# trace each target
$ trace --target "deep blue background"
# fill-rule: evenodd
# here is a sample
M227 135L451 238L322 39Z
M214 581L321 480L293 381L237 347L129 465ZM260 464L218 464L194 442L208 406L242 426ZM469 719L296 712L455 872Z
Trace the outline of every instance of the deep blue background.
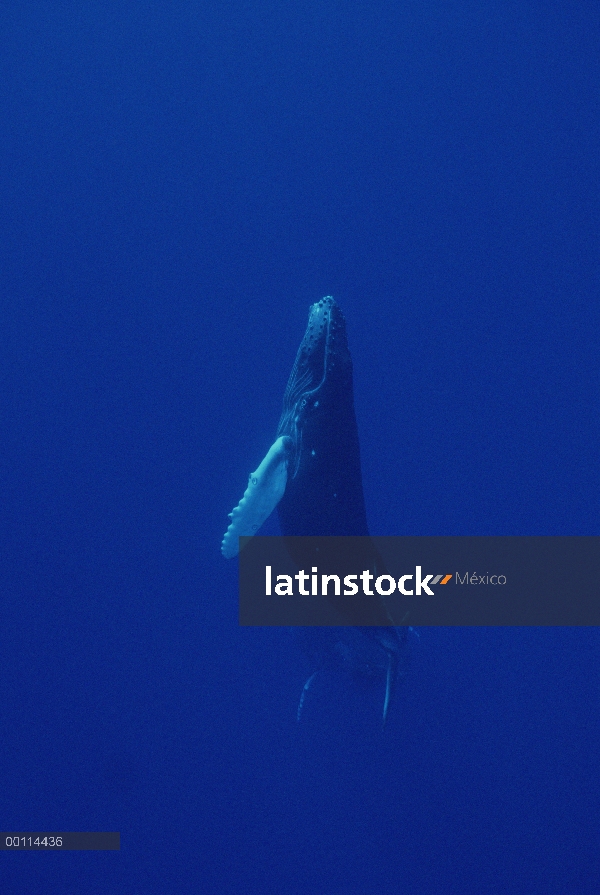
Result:
M380 731L381 694L325 678L311 693L301 725L295 724L296 701L310 669L281 632L237 629L237 568L218 554L228 514L273 438L285 385L311 302L333 293L347 316L369 519L374 534L597 534L600 157L600 9L597 0L368 0L184 2L3 2L0 17L1 426L0 431L0 828L122 831L121 853L0 854L1 895L219 893L524 893L596 892L600 874L600 642L596 630L422 630L412 646L412 668L385 734Z

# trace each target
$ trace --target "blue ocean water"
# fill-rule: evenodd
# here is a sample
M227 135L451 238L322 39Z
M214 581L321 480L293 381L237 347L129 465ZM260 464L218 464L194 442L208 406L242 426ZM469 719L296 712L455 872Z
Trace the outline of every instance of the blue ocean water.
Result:
M410 672L382 733L380 693L331 678L313 690L297 725L297 700L311 668L282 631L237 628L237 567L218 552L228 515L273 439L284 389L311 302L333 293L347 317L369 524L373 534L598 534L598 319L600 191L600 9L596 0L407 0L191 3L10 0L2 5L0 354L3 420L0 429L0 827L4 830L120 830L120 853L0 854L1 895L283 893L297 895L597 892L600 875L600 639L595 629L422 629L412 642Z

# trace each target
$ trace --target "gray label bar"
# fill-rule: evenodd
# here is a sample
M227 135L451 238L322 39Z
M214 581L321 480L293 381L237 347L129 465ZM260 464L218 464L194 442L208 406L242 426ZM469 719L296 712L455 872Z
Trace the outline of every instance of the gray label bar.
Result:
M336 538L266 537L240 538L240 625L323 626L377 626L392 625L437 626L600 626L600 537L514 537L410 537Z
M0 832L0 850L15 851L31 850L36 851L96 850L120 850L120 832L57 832Z

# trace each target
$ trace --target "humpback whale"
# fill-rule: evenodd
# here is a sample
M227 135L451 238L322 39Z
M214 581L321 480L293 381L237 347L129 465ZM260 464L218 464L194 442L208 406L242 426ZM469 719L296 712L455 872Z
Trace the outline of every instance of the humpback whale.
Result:
M347 340L345 319L336 301L330 295L311 305L306 331L297 353L284 395L282 412L275 441L257 470L250 475L247 490L230 516L231 522L223 539L222 552L227 559L237 554L239 536L255 534L276 506L283 536L369 536L361 475L359 439L354 407L352 362ZM354 676L385 681L383 720L385 724L398 675L399 665L406 639L406 628L394 627L382 600L376 595L367 610L365 625L352 627L298 628L295 633L305 652L313 658L318 670L342 669ZM382 561L373 544L361 558L362 567L386 573ZM313 673L303 689L298 710L300 716L306 695L315 678ZM310 557L292 557L306 565Z

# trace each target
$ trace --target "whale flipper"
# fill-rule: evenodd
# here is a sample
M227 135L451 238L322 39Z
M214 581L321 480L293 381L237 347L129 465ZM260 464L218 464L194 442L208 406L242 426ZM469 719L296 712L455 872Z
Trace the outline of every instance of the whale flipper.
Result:
M220 550L226 558L231 558L239 553L239 536L251 536L255 534L273 511L283 495L286 487L288 461L293 441L287 436L279 436L271 447L256 471L250 474L247 488L238 504L229 515L231 522L224 536Z

